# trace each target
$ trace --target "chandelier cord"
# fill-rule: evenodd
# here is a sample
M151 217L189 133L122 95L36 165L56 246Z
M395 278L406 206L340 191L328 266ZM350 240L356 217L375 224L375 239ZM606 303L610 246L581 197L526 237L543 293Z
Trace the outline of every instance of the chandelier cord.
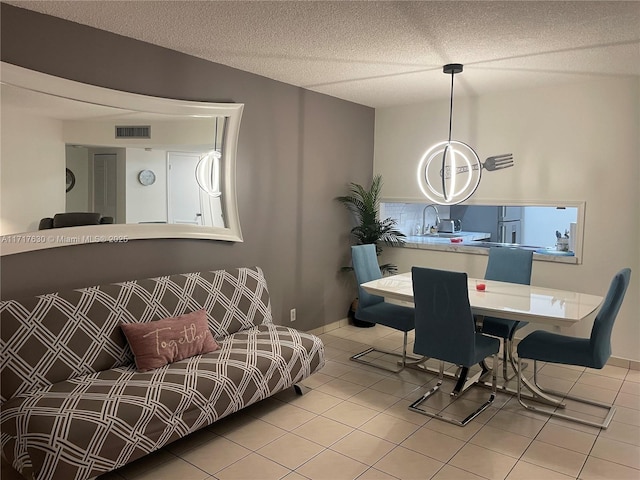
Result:
M418 184L423 194L436 205L456 205L465 201L475 193L479 185L483 170L492 171L513 166L513 154L507 154L490 157L482 164L475 150L467 144L453 139L454 78L455 74L463 72L464 64L452 63L443 66L443 73L451 74L448 140L437 143L427 150L422 157L418 166ZM437 179L438 172L441 180ZM440 163L439 172L437 168Z
M449 199L447 192L446 183L446 160L448 151L451 144L452 132L452 122L453 100L454 79L455 71L452 70L451 75L451 87L449 117L449 129L448 142L444 149L442 160L441 173L442 171L441 178L442 190L445 201ZM455 175L455 172L451 172L451 175Z
M449 143L451 142L452 134L452 120L453 102L454 80L454 76L455 74L452 70L451 77L451 84L450 105L450 109L449 114L450 112L449 125L449 134L448 139Z

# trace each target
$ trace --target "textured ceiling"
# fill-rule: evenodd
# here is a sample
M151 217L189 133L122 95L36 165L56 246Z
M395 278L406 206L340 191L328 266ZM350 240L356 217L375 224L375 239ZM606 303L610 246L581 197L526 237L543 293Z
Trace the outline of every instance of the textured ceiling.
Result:
M475 94L577 81L594 76L640 75L640 1L586 1L471 1L384 1L98 1L5 1L10 4L123 35L372 107L399 105L449 97L450 79L442 73L442 65L453 62L465 64L464 72L456 77L456 95Z

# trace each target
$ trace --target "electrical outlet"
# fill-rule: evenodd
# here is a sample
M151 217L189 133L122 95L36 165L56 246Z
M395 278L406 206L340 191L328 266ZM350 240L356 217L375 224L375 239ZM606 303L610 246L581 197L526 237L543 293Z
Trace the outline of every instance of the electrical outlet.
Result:
M294 308L290 310L290 321L293 322L296 320L296 309Z

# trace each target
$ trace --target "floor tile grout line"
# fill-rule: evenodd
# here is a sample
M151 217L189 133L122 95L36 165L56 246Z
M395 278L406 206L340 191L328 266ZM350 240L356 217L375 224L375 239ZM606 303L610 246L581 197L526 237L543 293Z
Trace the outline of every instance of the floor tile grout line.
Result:
M375 465L382 461L384 458L392 454L392 452L400 448L406 449L411 451L420 455L427 456L429 459L439 461L440 463L444 463L438 460L433 458L434 457L429 457L423 453L413 450L403 446L400 444L396 444L393 449L392 449L386 454L371 465L371 467L381 471L388 475L393 476L393 475L384 470L380 468L376 468ZM401 479L402 480L410 480L408 479ZM447 464L443 464L443 466Z
M384 410L380 410L376 409L377 412L376 415L369 420L370 421L384 413L392 407L392 406L397 404L407 398L407 394L403 397L397 397L398 399L399 400L385 409ZM394 377L393 375L387 375L386 378L378 380L378 382L376 382L370 385L366 386L357 384L358 383L353 382L351 382L355 384L363 387L363 389L359 393L363 391L365 391L369 389L379 391L370 387L378 383ZM471 439L475 437L480 431L483 427L481 427L474 435L465 441L464 440L464 445L458 449L454 455L450 458L453 458L464 446L469 444ZM550 423L549 422L550 418L547 418L544 423L543 427L539 430L535 437L531 440L531 443L536 440L538 436L544 427L545 426ZM403 442L412 435L408 435L410 436L406 437L398 443L399 442L392 442L394 445L394 447L389 453L397 448L397 447L402 446L402 442ZM360 428L367 423L368 423L368 421L357 427L355 428L349 425L345 425L349 428L352 428L352 431L358 431L365 433L369 433L367 432L363 432ZM333 396L336 398L341 401L335 406L347 401L358 394L355 394L350 396L345 399L338 397ZM328 447L326 447L322 446L324 452L328 449L333 451L342 455L345 455L338 452L337 452L330 447L336 444L339 440L333 443ZM322 416L326 418L324 414L329 410L325 410L324 412L320 413L318 413L311 411L311 413L317 416ZM367 465L367 470L365 470L365 472L372 469L377 470L375 466L376 462L372 465ZM501 408L496 409L496 413L494 413L494 415L505 407L508 402L506 402L499 407ZM579 476L583 470L586 463L586 461L589 457L589 455L585 455L585 464L584 462L581 468L581 470ZM438 472L443 469L445 465L449 465L449 462L444 462L443 465L434 475L437 475ZM425 427L426 423L422 425L417 425L413 424L416 426L416 431L421 428ZM517 459L516 464L520 461L525 461L526 463L530 463L523 460L522 459L524 453ZM339 378L351 373L353 372L344 372L346 373L343 373L339 376L333 378ZM420 454L425 455L421 452L418 452L414 450L407 447L403 447ZM574 381L571 388L573 388L578 382L576 381L578 380ZM349 365L345 362L339 362L346 366L347 365ZM590 453L593 449L594 444L595 446L595 441L590 450ZM376 437L383 440L387 440L381 437ZM324 392L322 393L324 393L331 396L331 394ZM422 386L417 386L418 389ZM293 431L288 432L293 434ZM280 401L283 403L288 403L286 402ZM440 460L434 459L438 462ZM353 460L358 461L357 459L353 459ZM350 403L356 403L351 401ZM303 406L298 408L303 408L304 410ZM510 473L513 469L513 467L510 471ZM295 468L293 471L296 472ZM485 426L488 422L484 424ZM340 439L344 438L346 437L340 437L342 438ZM346 456L348 457L346 458L352 458L350 457ZM383 392L381 393L385 393L387 392ZM343 422L339 422L337 423L341 423ZM450 438L454 438L456 437L452 437ZM432 458L434 457L430 457L428 458ZM344 380L347 381L349 380ZM391 395L394 396L396 395ZM314 458L316 457L311 457ZM514 458L516 457L511 457ZM204 472L207 473L209 472ZM563 472L558 472L561 473Z
M369 422L383 414L388 415L397 419L403 420L400 415L394 415L388 412L394 405L397 405L402 402L406 402L411 394L407 394L402 397L398 397L392 394L372 388L377 383L391 379L397 378L397 376L392 374L387 375L382 375L385 377L370 385L365 386L349 380L344 380L364 388L357 394L352 395L345 399L325 392L322 393L338 400L338 402L333 406L319 413L315 411L296 405L293 401L295 397L289 398L284 400L279 398L274 398L278 403L274 410L276 410L281 406L288 404L296 407L309 413L312 417L300 424L292 430L289 430L278 425L277 422L272 423L272 422L265 420L259 416L259 411L245 412L250 419L249 422L259 420L279 429L285 433L275 439L269 441L268 443L257 449L246 449L250 451L239 460L231 464L234 464L252 453L256 453L260 456L276 463L291 472L295 472L299 475L304 476L295 469L292 469L283 465L268 457L258 452L258 450L282 437L288 433L296 436L300 436L293 432L297 428L319 417L330 418L325 416L328 410L336 406L344 404L344 402L349 402L361 406L371 408L376 411L375 415L373 417L357 427L345 424L333 419L329 419L339 423L350 429L349 433L334 442L328 447L318 444L321 448L320 452L312 457L311 458L314 458L323 452L330 450L360 463L366 466L368 468L358 477L361 477L365 475L367 471L374 470L380 470L375 467L376 462L370 462L374 465L368 465L368 462L362 462L332 448L338 442L357 431L368 434L389 442L387 439L361 430L361 428ZM595 435L595 439L590 448L589 449L589 453L583 454L580 452L575 452L580 454L585 455L585 459L576 478L580 478L585 469L590 458L596 459L618 465L625 468L640 471L623 463L613 461L608 458L597 457L592 454L595 450L597 441L601 438L606 441L611 441L616 442L634 447L638 447L638 445L614 438L606 436L606 430L600 429ZM395 398L396 402L384 409L380 406L376 406L373 409L372 406L355 402L351 399L358 394L369 390L385 394ZM459 452L463 448L471 443L472 439L476 437L485 426L488 426L493 417L503 411L512 414L519 414L519 412L512 410L508 410L505 408L509 404L508 400L495 409L491 418L483 422L480 422L481 424L478 430L466 440L458 439L464 443L462 445L447 462L443 462L437 459L433 459L443 464L442 465L433 476L437 476L440 471L445 468L446 465L450 465L451 467L460 468L453 465L450 462ZM544 421L542 426L531 440L529 444L522 454L518 458L512 457L517 461L506 476L510 474L519 462L523 462L543 468L548 468L522 459L535 440L547 444L547 442L540 440L540 436L543 429L549 425L553 425L565 428L573 429L571 426L553 422L551 417L544 419L543 416L539 417ZM389 453L401 447L432 459L434 458L427 455L414 449L403 446L402 443L419 430L426 427L428 429L428 421L421 425L405 420L405 421L415 428L412 433L400 440L391 442L394 446ZM332 379L336 379L345 376L349 374L353 375L354 371L362 370L364 372L369 372L374 373L369 369L364 368L357 365L350 365L347 359L346 360L343 355L341 358L335 360L336 363L350 370L349 372L344 372L337 376L329 375ZM215 474L211 474L205 470L193 464L181 456L191 450L191 448L179 454L174 453L169 450L164 450L173 457L177 457L201 471L211 479L215 478ZM587 369L583 369L578 377L571 383L571 389L575 388L578 384L587 389L594 386L589 384L580 382L580 379L587 375L595 374ZM627 369L622 382L616 392L614 402L618 399L621 394L636 396L634 393L622 392L626 382L633 383L639 383L626 380L630 375L631 370ZM226 437L229 431L222 435L212 432L217 436L222 437L229 441L246 448L240 444ZM615 380L620 380L617 376L605 375L598 375ZM592 435L594 434L576 428L575 430ZM125 478L118 472L114 472L118 478ZM193 446L195 448L207 443L207 441ZM426 384L421 385L417 385L416 389L423 388ZM443 432L438 432L438 433L455 438ZM157 468L166 462L162 462L161 464L154 466ZM630 407L624 407L633 410L637 410L637 409ZM562 377L552 377L558 379L562 380ZM604 390L613 391L613 389L602 389ZM345 355L351 352L345 351ZM389 334L379 337L383 338ZM620 422L614 420L615 424ZM335 337L338 338L348 338L346 337ZM633 426L640 429L640 426ZM499 427L491 426L494 428L501 428ZM528 415L520 415L525 416L532 417ZM553 471L558 471L553 469L549 469ZM234 427L231 431L235 431Z
M640 469L609 459L602 458L592 454L591 452L595 446L596 442L594 442L594 443L591 450L590 451L589 457L597 458L597 459L605 461L628 468L635 470L636 470L640 473ZM603 437L606 440L614 441L615 442L624 443L627 445L635 446L635 445L622 442L619 441L614 439L610 439Z
M226 440L235 444L249 451L250 452L230 464L222 468L214 473L204 472L208 474L214 476L218 473L244 460L252 454L256 454L289 470L289 474L295 470L280 463L275 460L264 455L257 450L259 450L283 437L287 434L291 434L308 441L310 441L323 448L326 449L324 446L292 432L286 431L286 433L268 442L257 449L250 449L234 440L223 435ZM314 455L315 458L320 452L318 454Z
M559 447L555 445L537 439L545 426L550 425L556 425L551 422L552 416L550 416L545 422L543 426L536 435L527 449L523 454L519 460L526 461L521 458L524 456L533 443L533 442L537 440L548 445L550 445L555 448L565 448L563 447ZM579 478L589 456L585 455L584 461L583 461L578 473L575 477L577 479ZM546 467L542 467L541 465L536 465L538 466L562 474L569 476L566 473ZM575 452L578 453L580 452Z

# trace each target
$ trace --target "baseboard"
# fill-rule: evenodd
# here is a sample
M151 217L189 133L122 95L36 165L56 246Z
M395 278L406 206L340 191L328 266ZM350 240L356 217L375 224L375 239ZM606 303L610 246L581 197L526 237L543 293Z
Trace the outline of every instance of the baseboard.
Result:
M308 331L306 332L316 335L324 334L342 327L349 325L349 321L348 317L344 317L346 318L331 323Z
M631 370L640 370L640 361L638 361L627 359L611 356L607 362L607 365L630 369ZM317 328L308 331L309 334L320 335L336 329L344 327L350 324L348 316L345 318ZM517 342L521 339L514 338L514 349L517 345Z
M607 365L610 365L625 368L632 370L640 370L640 362L632 360L615 357L610 357L608 361L607 360Z

